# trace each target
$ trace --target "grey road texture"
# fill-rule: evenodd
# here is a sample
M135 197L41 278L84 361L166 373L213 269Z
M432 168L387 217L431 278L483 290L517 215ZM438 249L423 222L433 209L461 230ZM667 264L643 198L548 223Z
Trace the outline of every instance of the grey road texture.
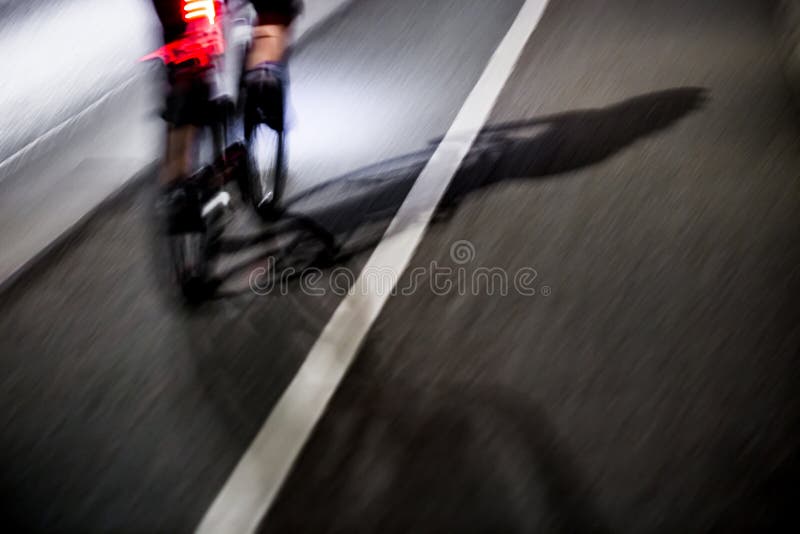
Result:
M549 4L483 130L452 183L400 286L414 289L391 297L260 528L261 532L761 532L798 528L793 492L800 470L798 373L800 266L800 123L782 70L768 4L745 0L559 0ZM259 294L250 287L252 272L274 260L283 268L359 272L523 4L517 0L357 0L296 49L292 59L292 130L288 217L266 228L242 210L225 240L218 295L196 310L183 307L167 284L153 215L155 167L150 166L0 296L0 491L9 532L190 532L195 528L342 299L334 290L317 296L296 276L279 292ZM452 285L434 285L433 265L450 273ZM513 282L520 271L528 274L524 292ZM459 276L479 282L458 288Z

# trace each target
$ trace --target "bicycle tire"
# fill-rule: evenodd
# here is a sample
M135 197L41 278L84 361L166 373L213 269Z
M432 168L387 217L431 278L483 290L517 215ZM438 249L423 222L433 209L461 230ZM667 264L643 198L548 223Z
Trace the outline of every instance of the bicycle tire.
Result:
M280 216L282 199L286 176L285 137L285 132L274 130L265 124L256 124L249 129L247 137L247 167L249 195L252 204L257 214L264 220L272 221Z

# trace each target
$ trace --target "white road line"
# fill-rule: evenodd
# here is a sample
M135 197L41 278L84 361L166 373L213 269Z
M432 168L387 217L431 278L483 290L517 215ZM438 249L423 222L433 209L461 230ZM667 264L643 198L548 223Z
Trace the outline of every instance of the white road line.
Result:
M361 344L391 294L391 288L378 285L384 277L362 276L357 281L353 292L341 302L290 385L277 404L197 528L199 534L241 534L254 532L276 497L302 449L356 355ZM500 93L520 56L525 45L544 13L548 0L526 0L510 29L496 50L443 140L418 178L365 267L365 272L389 268L399 276L407 267L439 202L486 121Z

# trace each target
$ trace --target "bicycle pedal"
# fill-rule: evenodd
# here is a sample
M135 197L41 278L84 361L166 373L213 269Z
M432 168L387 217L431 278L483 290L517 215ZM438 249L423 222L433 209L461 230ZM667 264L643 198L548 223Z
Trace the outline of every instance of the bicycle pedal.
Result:
M273 191L268 191L264 196L258 205L259 209L265 207L269 206L273 199L274 195Z
M203 206L201 213L204 218L208 218L218 213L220 213L231 206L231 195L225 191L220 191Z

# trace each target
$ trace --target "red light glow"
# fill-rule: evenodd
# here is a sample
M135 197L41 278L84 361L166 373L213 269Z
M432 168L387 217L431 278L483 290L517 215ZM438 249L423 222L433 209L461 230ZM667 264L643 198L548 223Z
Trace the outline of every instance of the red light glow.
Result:
M208 23L212 25L215 23L216 15L215 4L214 0L184 0L183 13L183 20L188 23L203 18L207 19Z

